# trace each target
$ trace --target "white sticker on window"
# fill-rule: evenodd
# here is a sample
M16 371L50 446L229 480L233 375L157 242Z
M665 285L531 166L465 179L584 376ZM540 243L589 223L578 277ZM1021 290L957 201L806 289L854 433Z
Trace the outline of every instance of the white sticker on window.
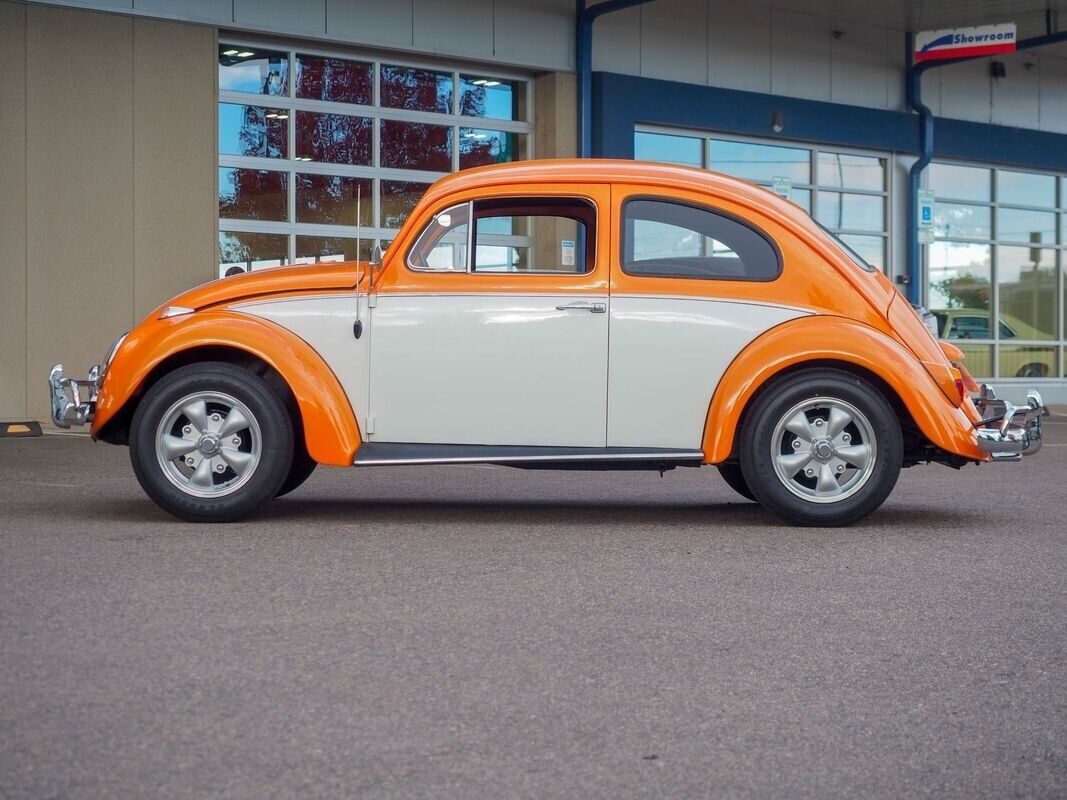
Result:
M561 240L561 266L575 266L575 242L572 240Z

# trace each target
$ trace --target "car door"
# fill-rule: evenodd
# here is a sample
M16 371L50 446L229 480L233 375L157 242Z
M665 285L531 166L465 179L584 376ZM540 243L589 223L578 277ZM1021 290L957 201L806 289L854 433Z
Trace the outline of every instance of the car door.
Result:
M373 298L368 433L371 442L534 446L605 447L606 433L608 318L608 269L598 256L601 250L598 209L605 206L610 193L598 187L564 195L556 185L518 195L456 198L427 210L420 232L405 251L393 253Z
M613 235L609 364L608 447L649 447L700 448L712 396L726 368L749 343L768 329L811 312L782 303L769 291L782 272L782 255L773 237L726 204L693 192L667 192L657 187L619 185L614 188L617 229Z

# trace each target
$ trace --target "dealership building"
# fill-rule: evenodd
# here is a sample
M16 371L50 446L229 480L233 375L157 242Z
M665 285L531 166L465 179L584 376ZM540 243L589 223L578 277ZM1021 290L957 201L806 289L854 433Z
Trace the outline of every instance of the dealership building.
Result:
M452 171L491 163L577 155L663 161L723 172L754 181L795 202L937 315L942 335L964 348L971 371L1000 385L1037 385L1049 402L1067 403L1065 284L1067 265L1067 41L1065 0L804 1L658 0L601 3L552 0L104 0L41 3L0 1L0 420L49 419L46 372L58 360L76 375L103 358L111 341L160 303L179 291L233 272L366 256L376 243L387 247L428 184ZM960 28L992 31L927 61L940 46L924 33Z

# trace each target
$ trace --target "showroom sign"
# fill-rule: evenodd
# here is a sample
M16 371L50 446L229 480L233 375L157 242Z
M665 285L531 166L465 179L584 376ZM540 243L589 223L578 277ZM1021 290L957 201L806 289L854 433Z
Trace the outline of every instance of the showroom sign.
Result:
M1017 38L1016 27L1014 23L998 24L946 30L921 32L915 35L915 62L942 59L986 56L1016 51Z

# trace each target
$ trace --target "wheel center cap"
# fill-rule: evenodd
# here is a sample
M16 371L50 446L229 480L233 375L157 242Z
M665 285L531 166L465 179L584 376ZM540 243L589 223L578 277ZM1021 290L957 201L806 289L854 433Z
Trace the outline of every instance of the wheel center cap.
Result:
M829 440L824 439L815 443L814 452L817 457L822 460L828 460L834 455L834 448L832 444Z
M203 455L208 456L215 454L219 449L220 444L218 435L212 433L208 433L201 438L198 444L198 448Z

